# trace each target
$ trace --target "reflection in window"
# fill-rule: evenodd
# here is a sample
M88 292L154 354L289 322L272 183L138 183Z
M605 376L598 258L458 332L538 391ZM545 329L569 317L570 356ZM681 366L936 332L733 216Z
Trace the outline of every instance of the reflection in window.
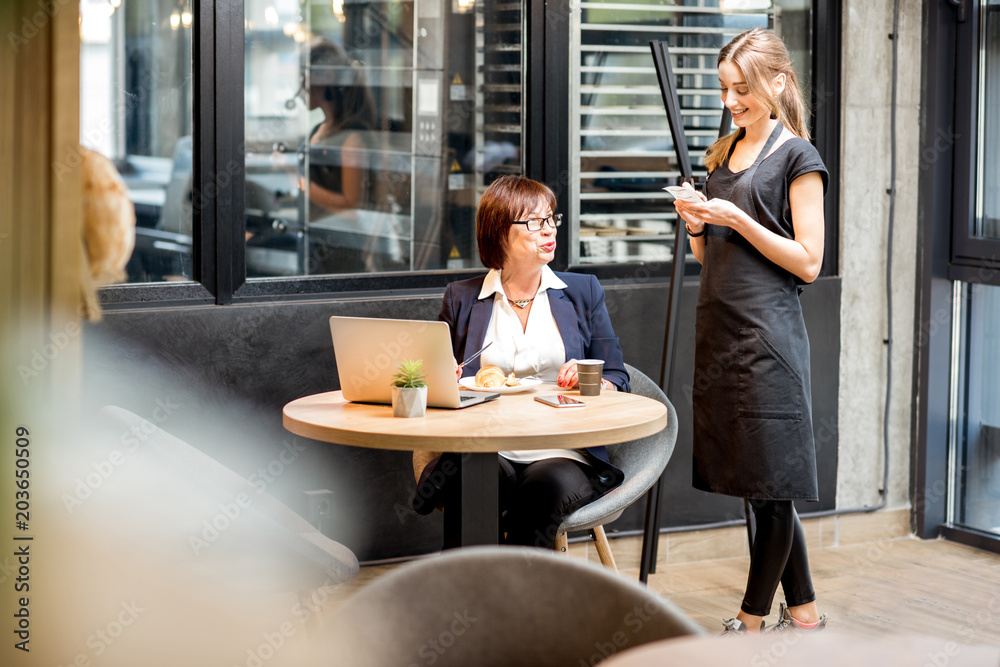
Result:
M520 171L521 89L520 3L475 3L349 0L332 4L326 0L246 0L245 5L246 37L246 98L247 277L260 277L469 268L479 265L474 238L475 210L480 192L501 172ZM493 26L501 23L514 26L502 39ZM486 66L498 63L504 67L495 71Z
M772 28L784 39L809 96L809 4L793 1L721 1L637 3L630 0L583 1L572 31L571 118L575 125L571 138L573 202L578 202L579 238L571 263L600 263L634 261L671 261L676 217L669 195L661 187L678 183L679 171L649 45L651 39L668 42L694 174L704 177L704 151L718 136L722 110L716 65L719 49L740 32L757 26Z
M955 497L953 522L964 526L1000 534L1000 288L981 284L965 285L964 313L962 317L965 331L961 337L961 351L965 377L957 380L959 413L957 417L958 433L955 467Z
M142 282L190 279L192 275L191 198L192 132L191 89L191 34L192 16L189 3L175 1L110 3L106 0L82 0L80 4L81 62L81 143L112 159L124 177L136 209L137 233L135 249L127 267L128 282Z

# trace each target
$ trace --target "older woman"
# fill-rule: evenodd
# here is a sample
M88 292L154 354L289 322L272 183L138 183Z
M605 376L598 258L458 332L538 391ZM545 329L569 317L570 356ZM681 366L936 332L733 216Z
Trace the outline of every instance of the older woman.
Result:
M449 284L439 318L451 326L455 359L463 359L491 342L485 352L462 369L463 375L474 376L483 364L492 364L520 376L535 376L568 389L578 385L576 359L597 358L604 360L603 390L630 390L621 350L612 327L601 286L593 275L553 272L548 266L556 251L556 229L561 223L561 215L555 213L555 194L544 184L519 176L503 176L488 187L481 199L477 213L477 237L481 262L491 270L484 276ZM500 538L507 543L551 548L563 517L622 483L622 473L610 464L602 447L576 451L552 450L500 452ZM426 513L436 504L449 505L448 484L439 489L419 489L413 506ZM428 484L434 467L452 455L416 454L413 460L422 484Z

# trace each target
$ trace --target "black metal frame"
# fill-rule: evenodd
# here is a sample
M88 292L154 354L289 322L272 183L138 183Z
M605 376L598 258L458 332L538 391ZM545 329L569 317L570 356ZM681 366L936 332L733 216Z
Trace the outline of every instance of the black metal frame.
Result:
M680 173L682 183L693 183L693 174L674 75L667 41L650 41L651 52ZM665 394L669 391L676 346L677 317L684 274L687 245L687 227L678 219L675 225L675 241L667 309L659 384ZM658 481L648 492L640 564L640 581L646 583L649 573L654 573L657 556L660 519L660 501L665 476L661 475ZM723 124L728 125L729 121L728 108L723 112Z
M998 247L971 237L971 216L975 182L974 146L975 132L974 84L977 70L969 63L978 41L978 18L971 0L940 0L923 5L924 45L922 64L921 123L920 156L933 156L933 160L922 159L919 184L917 319L915 323L913 439L910 488L914 509L912 523L915 534L925 539L944 538L1000 553L1000 537L974 529L949 525L947 513L948 494L953 492L948 466L950 426L949 404L952 370L953 281L999 285L996 257L986 257Z
M953 193L952 186L953 151L947 146L944 153L920 174L918 235L918 287L917 291L914 371L915 396L912 430L915 440L912 450L910 495L914 503L913 528L917 536L927 539L936 538L946 520L948 475L947 466L949 426L950 338L952 287L948 272ZM955 81L956 13L945 0L925 4L923 20L925 35L921 78L923 82L922 101L924 131L920 139L922 154L939 129L954 127L954 89L949 82ZM920 323L937 324L933 334ZM947 320L936 318L938 313L947 313Z
M953 133L930 137L928 155L935 154L942 139L948 144L954 139L954 176L955 190L951 261L954 266L950 274L953 279L971 282L984 282L1000 286L1000 239L973 237L973 225L975 218L976 166L977 153L974 141L978 134L978 119L976 83L979 77L980 12L976 10L976 2L965 0L960 6L965 20L957 20L957 44L962 45L955 53L955 108ZM965 10L965 3L971 4L971 11Z
M842 3L838 0L815 0L812 18L813 46L812 50L813 84L811 88L811 106L815 113L813 127L815 133L814 142L831 176L824 205L827 224L824 246L824 259L820 277L839 275L839 179L835 176L840 173L840 147L841 143L840 124L841 94L841 49Z
M194 176L196 206L193 213L194 245L193 282L132 284L102 288L99 298L106 309L279 301L364 292L441 289L451 281L478 273L474 271L409 272L280 278L245 280L244 197L244 37L243 4L237 0L195 0L192 61L194 72ZM524 31L526 43L523 150L525 175L549 183L556 192L559 208L567 211L569 194L569 85L565 60L569 47L569 0L551 0L546 3L524 3ZM831 53L819 57L825 72L816 71L828 90L835 92L829 105L821 105L816 122L825 130L816 142L834 174L839 139L839 56L839 31L823 29L822 16L813 51ZM654 279L668 279L673 269L669 264L627 264L574 266L573 270L592 274L606 280L633 276L637 266L643 265ZM569 269L569 227L560 227L554 269ZM829 14L839 25L839 2L816 0L817 14ZM836 251L835 234L828 241L828 258ZM696 276L699 267L689 266L683 275ZM833 183L827 205L838 200ZM828 262L830 274L836 273L836 264Z

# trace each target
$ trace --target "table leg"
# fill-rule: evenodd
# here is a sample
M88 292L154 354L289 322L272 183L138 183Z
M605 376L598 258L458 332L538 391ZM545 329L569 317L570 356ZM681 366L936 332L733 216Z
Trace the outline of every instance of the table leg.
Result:
M498 466L496 453L468 453L460 457L455 481L458 486L453 496L457 501L444 512L444 545L446 549L472 545L497 544L499 526L498 513Z

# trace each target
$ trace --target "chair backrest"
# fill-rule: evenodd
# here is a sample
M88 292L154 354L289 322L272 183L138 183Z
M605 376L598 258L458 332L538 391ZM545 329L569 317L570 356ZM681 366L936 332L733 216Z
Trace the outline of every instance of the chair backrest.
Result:
M676 442L678 428L676 411L667 397L657 384L639 370L626 364L626 369L629 373L632 393L654 399L666 405L668 412L667 426L658 434L608 448L609 457L614 464L626 472L626 476L635 482L641 479L643 484L649 483L642 493L657 479L671 456Z
M117 406L106 406L100 411L127 433L142 435L131 439L138 443L137 452L153 464L149 467L158 476L149 485L158 489L176 487L178 497L173 505L173 529L182 530L191 523L197 528L191 535L204 541L206 553L217 557L212 561L225 568L227 556L251 573L257 568L262 585L271 580L276 585L291 585L297 590L319 586L331 586L348 581L358 574L359 566L356 556L350 549L324 535L297 513L268 493L214 459L141 417ZM193 544L195 566L206 561L196 540ZM207 518L213 530L207 530L208 537L203 536L202 521Z
M324 626L330 630L321 643L339 663L355 666L433 664L441 666L590 665L627 648L670 637L703 634L703 630L668 601L651 590L588 562L528 547L474 547L450 551L402 566L362 589L335 610Z
M589 504L582 507L565 519L559 530L563 532L590 528L612 522L630 505L641 497L660 477L672 454L677 438L678 428L676 411L659 386L639 370L626 364L633 394L645 396L664 403L667 408L667 426L659 433L637 440L610 446L607 449L609 460L625 473L624 483L604 496Z

